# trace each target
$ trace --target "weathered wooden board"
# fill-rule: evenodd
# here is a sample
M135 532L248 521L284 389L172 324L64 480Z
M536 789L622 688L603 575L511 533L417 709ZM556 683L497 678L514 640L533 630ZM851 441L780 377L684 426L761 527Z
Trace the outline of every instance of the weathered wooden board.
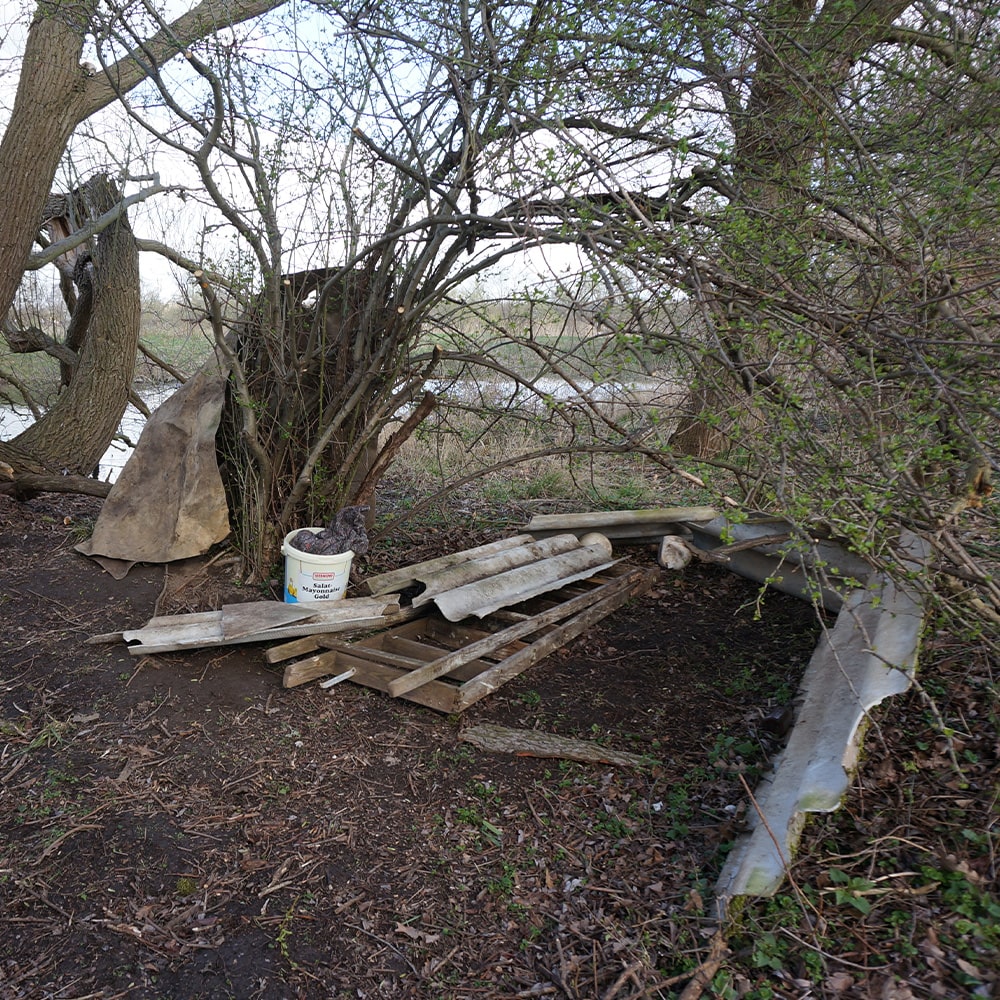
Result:
M523 622L513 625L461 648L399 678L390 685L390 694L397 697L431 680L449 673L457 666L490 652L516 639L521 639L553 624L600 600L601 588L597 587L588 594L581 595Z
M656 763L653 758L613 749L591 742L535 730L515 729L494 724L486 723L466 728L458 738L483 749L523 756L566 759L590 763L606 764L644 769Z
M337 650L331 650L305 661L290 664L285 670L283 682L285 687L293 687L321 677L334 675L351 667L355 667L355 674L349 681L386 693L390 682L403 672L398 669ZM408 695L406 699L444 713L451 713L455 697L455 687L442 681L433 681Z
M504 684L608 615L634 596L650 588L656 573L636 571L634 578L624 578L621 586L606 584L607 596L551 630L538 640L461 686L452 711L461 712L482 698L492 693Z
M253 642L272 641L276 639L386 627L412 618L415 613L412 609L400 609L397 595L348 599L335 602L322 602L287 605L277 602L252 602L245 604L226 605L219 611L154 617L143 628L115 633L113 637L130 643L129 652L135 656L164 652ZM97 636L89 641L107 641L110 636Z

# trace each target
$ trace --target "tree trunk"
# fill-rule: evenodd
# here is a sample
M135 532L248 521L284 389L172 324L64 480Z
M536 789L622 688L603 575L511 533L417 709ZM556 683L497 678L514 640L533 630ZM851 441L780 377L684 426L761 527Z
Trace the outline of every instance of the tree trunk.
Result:
M324 524L356 495L378 455L377 429L386 390L386 378L375 356L383 324L376 323L374 335L363 319L370 299L382 297L365 270L354 271L328 290L319 313L302 304L327 286L336 269L300 272L282 277L280 302L272 304L264 292L255 310L243 320L234 336L236 370L230 384L219 432L220 467L229 500L236 546L243 552L250 579L263 575L275 558L283 535L294 528ZM241 382L249 398L241 399Z
M0 146L0 318L7 316L24 273L60 161L76 125L143 82L150 67L167 62L192 42L281 6L284 0L205 0L159 31L100 75L82 69L80 60L98 0L39 0L29 29L14 104ZM12 442L0 442L0 461L13 471L0 478L0 489L16 490L18 473L36 475L90 472L117 431L134 370L138 330L139 282L136 245L124 216L96 240L94 255L95 303L84 345L71 377L69 390L64 392L51 412ZM108 209L118 202L107 190L101 202ZM89 325L78 317L78 328ZM72 485L72 475L61 480Z
M96 237L92 254L92 303L86 302L86 296L79 296L78 308L89 308L89 323L82 337L83 345L72 380L43 418L18 435L11 443L53 472L85 474L93 470L116 432L127 404L134 375L139 335L141 303L137 245L124 211L116 222ZM91 180L72 197L86 205L86 216L92 219L113 208L121 200L115 185L101 174Z
M866 5L820 5L814 0L772 0L762 14L755 71L746 104L733 125L735 137L734 188L739 198L729 203L730 228L713 252L738 289L752 289L763 299L794 282L794 270L808 253L809 235L802 229L808 218L810 174L822 129L857 56L879 40L908 4L899 0L876 0ZM681 406L683 417L669 444L677 452L707 459L725 452L741 432L741 420L727 419L723 412L736 393L752 395L758 387L751 373L756 365L765 370L776 358L768 356L766 332L755 329L755 300L748 300L743 292L717 287L712 297L731 306L712 313L715 337L729 357L739 357L740 380L725 371L708 371L689 391ZM754 407L749 400L745 412L752 418Z
M80 64L86 30L97 0L73 3L40 2L27 37L19 82L10 119L0 144L0 189L4 211L0 212L0 316L6 315L15 297L57 169L71 135L78 122L77 108L85 76Z

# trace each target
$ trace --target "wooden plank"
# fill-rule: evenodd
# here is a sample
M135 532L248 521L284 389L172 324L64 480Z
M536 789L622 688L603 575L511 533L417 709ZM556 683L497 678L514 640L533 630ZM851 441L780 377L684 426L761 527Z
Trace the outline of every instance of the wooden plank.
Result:
M491 634L491 630L480 625L471 625L463 623L453 623L438 617L432 617L427 620L425 634L436 639L463 642L475 641Z
M403 650L423 660L421 664L434 662L443 655L447 654L449 650L424 645L418 648L419 644L415 644L410 640L387 637L386 643L393 649ZM454 679L467 680L478 673L491 668L497 659L488 653L489 659L476 658L448 672L447 676Z
M316 646L355 656L370 662L411 670L438 659L444 651L438 647L431 646L386 632L356 643L347 643L324 636L315 637ZM494 662L477 659L456 669L448 675L452 680L463 682L494 666ZM320 667L328 661L319 661ZM302 650L309 653L311 648Z
M593 742L565 737L537 730L516 729L489 723L484 723L464 730L458 738L482 749L511 753L518 756L527 756L566 759L589 763L607 764L645 769L660 762L651 757L612 749Z
M357 643L343 643L336 640L319 638L324 646L353 654L370 661L411 670L421 667L440 658L447 650L386 632ZM449 672L449 677L462 681L470 679L478 673L491 668L496 662L476 659Z
M298 686L323 676L337 673L337 651L325 651L317 655L290 664L285 668L283 676L283 686L287 688Z
M480 664L482 669L486 669L522 648L529 643L519 640L512 640L504 646L481 654L481 658L471 662ZM453 640L434 638L442 645L435 650L435 656L426 656L428 662L449 651L465 647ZM411 651L405 646L410 640L398 638L387 633L386 643L391 643L391 648L407 654ZM421 656L414 645L412 655ZM434 650L434 646L423 646L426 651ZM495 633L484 632L478 638Z
M396 596L388 597L364 597L332 602L305 603L293 605L272 601L230 605L216 611L155 617L140 629L124 630L121 635L126 642L138 641L139 645L129 648L133 655L143 655L147 653L275 639L321 632L339 631L356 626L357 621L387 625L413 617L417 613L409 609L401 610ZM233 618L232 635L226 634L226 615ZM250 627L257 615L258 628Z
M318 636L307 636L271 648L265 651L265 659L267 663L272 664L313 652L321 648Z
M129 646L129 653L134 656L139 656L157 653L220 646L272 641L276 639L289 638L306 635L339 633L382 628L392 624L400 616L380 616L320 625L309 623L268 630L262 633L243 636L231 640L217 639L208 642L203 637L199 640L191 640L181 643L147 644Z
M247 634L258 633L273 627L288 625L313 616L313 611L295 605L276 602L253 602L246 604L224 605L221 611L222 635L223 639L234 639Z
M458 689L454 686L441 681L433 681L404 696L407 700L446 714L453 713L455 700ZM350 682L359 683L384 693L388 692L389 684L402 672L395 668L361 660L353 662L354 658L344 654L339 654L343 663L356 666L358 670Z
M340 650L334 650L290 665L286 668L283 680L284 687L293 687L321 677L337 674L351 667L356 670L350 681L386 693L390 682L404 672L398 669L371 661ZM434 681L409 695L408 700L445 713L451 713L453 709L457 688L444 682Z
M390 687L390 695L397 697L431 680L451 672L456 667L494 651L514 640L530 635L587 607L601 599L605 588L599 588L588 594L582 595L541 614L530 620L507 628L473 643L394 681Z
M362 631L387 627L408 620L418 614L411 609L406 609L395 614L382 615L337 621L317 621L313 618L291 626L269 629L259 633L249 634L232 639L208 638L203 633L198 637L189 637L183 642L147 643L129 646L129 653L134 656L215 646L221 646L259 642L319 634L327 634Z
M168 626L148 626L142 629L125 631L121 634L125 642L130 643L138 639L143 649L147 646L170 647L174 645L178 648L195 644L203 640L210 645L222 641L222 632L221 613L217 611L212 613L215 617L211 622L181 622ZM130 646L130 652L138 647Z
M455 710L459 712L497 689L554 650L565 644L635 596L648 590L658 575L657 571L636 571L634 576L623 577L617 585L609 585L597 592L603 597L599 602L583 609L573 618L555 627L543 637L489 670L462 685L455 702Z
M349 644L328 638L324 638L321 643L327 649L351 654L367 660L412 670L423 665L426 661L386 650L387 649L367 646L363 643Z
M523 621L530 620L533 616L525 613L512 611L507 609L499 609L491 614L491 618L511 624L516 624Z

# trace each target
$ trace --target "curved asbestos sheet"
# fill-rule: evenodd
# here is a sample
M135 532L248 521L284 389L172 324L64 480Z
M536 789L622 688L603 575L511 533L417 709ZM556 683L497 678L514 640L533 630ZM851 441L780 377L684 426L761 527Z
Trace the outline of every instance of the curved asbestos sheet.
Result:
M715 889L723 911L731 898L743 895L773 895L784 878L808 812L833 812L841 803L856 765L868 711L884 699L909 689L915 668L923 617L923 606L915 589L899 586L882 574L874 574L865 588L855 590L846 599L833 628L823 635L804 675L801 691L802 702L787 747L776 761L770 778L765 778L755 792L751 832L739 841L729 857ZM903 543L914 568L925 556L926 546L912 534Z
M591 533L580 539L570 532L537 540L528 535L521 535L380 575L365 581L373 594L380 594L390 587L395 591L417 587L422 589L411 599L414 609L433 602L448 621L456 622L473 615L483 617L500 608L508 607L576 581L588 578L613 565L611 541L599 533Z
M843 604L843 594L852 590L869 577L871 566L832 539L813 537L804 551L800 546L801 541L767 542L778 533L794 534L792 526L781 518L751 515L746 521L733 521L724 515L707 522L684 522L691 535L691 543L704 551L726 550L734 542L739 549L726 556L726 565L733 573L766 584L780 591L811 601L818 598L826 609L833 612L839 611ZM757 539L762 541L756 545L751 544Z
M501 608L510 606L592 576L614 565L615 561L610 559L611 545L607 538L584 545L574 539L575 548L536 560L436 595L433 602L448 621L456 622L472 615L483 617Z
M491 578L497 578L511 570L546 560L581 548L580 543L573 534L565 534L538 541L532 541L495 553L491 553L459 563L430 575L422 574L418 579L426 585L426 590L413 599L413 607L418 607L452 591L471 586Z
M433 559L367 578L365 582L371 594L375 595L398 592L409 588L420 582L431 578L436 574L451 567L523 545L534 540L532 536L527 534L521 534Z

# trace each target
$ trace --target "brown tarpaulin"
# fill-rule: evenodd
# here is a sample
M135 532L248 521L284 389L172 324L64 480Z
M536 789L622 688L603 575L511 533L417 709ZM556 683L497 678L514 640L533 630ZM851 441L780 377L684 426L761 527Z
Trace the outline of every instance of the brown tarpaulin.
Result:
M91 538L75 547L79 552L92 557L120 580L136 562L168 562L200 555L229 534L228 507L216 459L215 440L224 398L226 374L213 367L202 370L185 383L153 413L143 430L135 450L104 503Z

